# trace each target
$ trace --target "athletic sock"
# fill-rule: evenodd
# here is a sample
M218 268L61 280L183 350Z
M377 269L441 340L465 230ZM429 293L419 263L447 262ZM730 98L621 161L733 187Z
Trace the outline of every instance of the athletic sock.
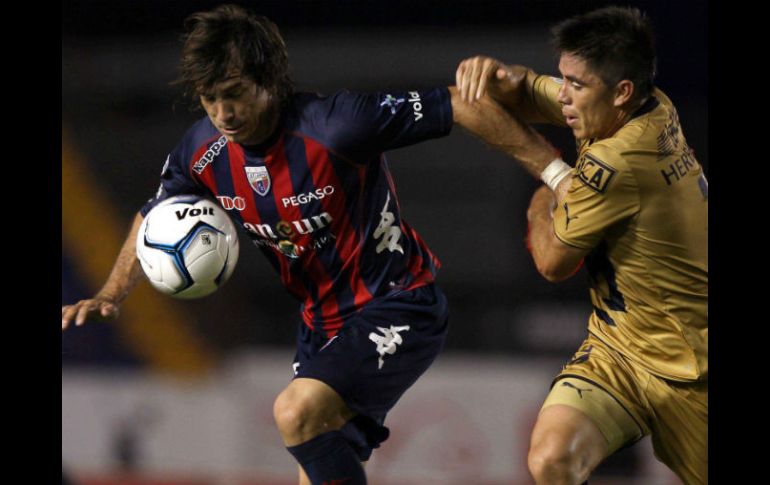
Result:
M340 431L335 430L317 436L308 441L287 449L301 465L313 485L367 485L366 477L358 455L349 445Z

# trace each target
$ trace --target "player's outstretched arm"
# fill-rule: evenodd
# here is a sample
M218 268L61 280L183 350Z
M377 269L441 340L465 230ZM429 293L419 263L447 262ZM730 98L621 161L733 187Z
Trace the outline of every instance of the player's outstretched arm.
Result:
M119 311L119 306L136 284L142 273L140 265L136 256L136 239L139 228L143 220L143 216L138 213L109 276L103 287L93 298L81 300L71 305L62 305L62 330L66 329L74 319L75 325L82 325L89 318L95 318L103 320L111 320L117 318Z
M449 86L454 121L492 147L515 159L531 174L536 178L540 178L544 171L554 159L559 158L559 153L546 139L512 112L508 112L499 104L488 97L483 97L473 103L468 103L461 99L461 93L457 87Z
M484 56L477 56L461 61L456 71L456 84L461 98L464 102L473 103L487 95L499 103L509 111L514 113L527 123L534 123L546 121L535 108L533 102L529 96L537 74L527 67L519 65L507 65L496 59Z

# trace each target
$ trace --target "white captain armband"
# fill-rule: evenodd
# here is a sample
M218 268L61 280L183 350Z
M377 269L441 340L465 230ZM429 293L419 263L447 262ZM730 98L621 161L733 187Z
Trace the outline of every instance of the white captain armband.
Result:
M555 192L558 185L571 171L571 167L560 158L556 158L544 169L540 176L541 180L553 191Z

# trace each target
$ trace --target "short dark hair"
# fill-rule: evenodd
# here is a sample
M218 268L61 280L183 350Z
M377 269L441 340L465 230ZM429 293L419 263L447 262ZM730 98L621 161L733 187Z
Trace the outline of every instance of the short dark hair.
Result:
M653 89L656 59L653 31L647 17L636 8L609 6L567 19L552 28L554 46L559 54L568 53L582 58L593 71L609 86L613 86L623 79L628 79L634 83L637 98L644 98L650 95Z
M283 104L294 89L289 75L288 56L285 44L276 25L267 18L250 13L238 5L220 5L213 10L191 14L184 22L186 33L183 37L184 43L179 68L179 78L173 83L183 85L184 95L196 100L201 93L210 89L218 82L225 79L229 70L236 69L262 87L277 95Z

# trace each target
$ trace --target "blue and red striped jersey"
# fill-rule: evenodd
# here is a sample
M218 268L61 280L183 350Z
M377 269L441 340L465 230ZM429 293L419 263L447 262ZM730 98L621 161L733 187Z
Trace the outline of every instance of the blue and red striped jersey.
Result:
M440 263L420 237L402 218L396 191L383 152L449 134L453 122L450 96L446 87L420 91L363 94L343 91L331 96L303 93L293 95L275 133L260 146L250 147L228 142L205 116L190 128L166 160L158 193L140 209L143 215L163 199L179 194L198 194L216 198L268 258L287 290L301 301L301 316L308 326L331 337L363 306L392 292L418 287L433 282Z

